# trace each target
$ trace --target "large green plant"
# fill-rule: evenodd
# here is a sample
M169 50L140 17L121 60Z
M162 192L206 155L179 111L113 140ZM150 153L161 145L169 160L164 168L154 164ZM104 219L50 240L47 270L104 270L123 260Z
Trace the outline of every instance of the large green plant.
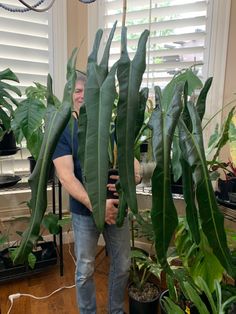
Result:
M15 112L11 125L18 143L21 143L22 139L25 138L27 147L33 157L37 160L39 155L40 150L43 140L45 130L46 116L48 112L47 107L47 87L41 84L36 82L34 86L30 86L26 89L25 94L26 98L20 102ZM60 103L55 96L53 96L54 100L50 105L60 106Z
M134 169L134 149L135 139L142 125L144 116L142 108L145 107L147 96L143 90L140 95L139 91L145 67L146 44L149 32L145 30L141 35L136 53L134 59L130 61L127 51L127 32L126 28L122 28L121 43L121 57L108 72L109 51L116 24L115 24L111 32L105 48L102 60L100 64L97 63L97 55L103 31L99 30L97 33L92 53L89 57L87 73L88 77L85 92L85 107L81 112L79 118L79 133L80 147L79 156L83 168L85 185L93 208L93 213L96 224L99 230L103 230L105 219L106 190L109 161L108 151L110 135L110 124L112 117L112 108L116 95L115 76L117 71L119 87L119 94L117 107L116 126L116 137L118 157L118 166L120 178L120 182L118 186L118 191L120 194L120 213L118 217L118 224L122 224L126 202L133 211L137 213L137 206Z
M19 81L16 75L9 69L9 68L2 71L0 71L0 140L1 140L5 133L10 131L11 129L11 121L14 116L14 104L17 108L18 102L9 92L9 91L14 93L20 97L21 93L19 89L15 86L5 82L6 81L8 81L19 82Z
M186 214L189 227L189 231L194 241L199 245L200 239L200 226L203 231L215 255L221 264L231 276L236 277L236 268L232 261L231 255L227 245L226 237L224 227L224 218L218 207L208 172L203 143L203 138L201 121L204 115L205 110L206 96L211 82L207 81L196 101L189 100L187 95L190 94L188 86L177 75L171 83L172 85L170 96L163 94L159 88L156 88L156 108L153 113L150 124L153 130L153 149L154 155L157 165L152 178L152 222L154 227L156 248L158 258L163 268L170 274L172 273L167 261L166 254L172 237L178 224L177 213L173 200L170 187L170 174L171 152L176 128L178 125L178 141L181 153L180 157L183 182L184 197L186 204Z
M70 119L73 101L72 101L76 77L75 68L77 51L75 48L67 65L67 82L65 86L63 100L60 106L56 107L54 103L54 99L52 91L52 81L50 76L48 76L47 112L45 133L37 162L33 172L29 179L29 183L31 190L31 198L29 205L31 212L30 222L28 227L23 234L21 243L16 253L14 260L15 263L20 263L24 262L27 256L31 251L33 246L39 235L41 222L47 207L47 184L51 163L52 155L55 149L58 140L65 127Z

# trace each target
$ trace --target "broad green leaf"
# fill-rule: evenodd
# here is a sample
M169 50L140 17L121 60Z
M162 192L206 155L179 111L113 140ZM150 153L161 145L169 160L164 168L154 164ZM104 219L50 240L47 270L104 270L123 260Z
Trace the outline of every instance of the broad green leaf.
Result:
M198 285L203 293L204 293L207 298L208 301L211 307L211 313L214 314L218 314L216 307L215 301L212 295L212 292L211 292L207 283L200 275L198 279L197 278ZM215 280L214 284L218 291L218 297L219 295L219 287L216 283L217 280Z
M181 101L183 89L183 84L181 84L176 87L173 99L168 107L167 112L162 108L160 104L154 110L150 120L149 124L152 129L153 133L152 141L154 157L156 161L156 166L152 178L152 206L151 215L155 236L155 242L156 250L159 261L163 267L167 267L166 253L175 230L178 224L177 212L173 201L170 184L171 179L170 168L170 156L173 136L182 108L182 101Z
M31 269L34 269L36 261L37 261L36 257L33 253L29 253L28 258L28 263Z
M191 134L182 120L181 120L179 125L180 131L180 137L183 144L183 149L186 160L193 169L193 176L196 187L196 194L203 232L204 232L214 253L221 263L223 267L227 270L230 275L235 276L236 271L227 245L226 236L224 228L224 218L218 207L215 196L210 179L206 161L203 143L203 138L202 134L201 121L195 107L188 103L188 108L192 122L193 130Z
M164 298L161 303L164 305L166 312L166 313L171 314L185 314L185 312L176 304L168 297L164 297Z
M109 131L112 112L112 108L116 95L115 81L116 65L115 63L108 74L108 61L110 45L115 31L116 23L113 27L109 36L102 60L99 66L97 63L97 57L99 46L101 40L102 32L98 31L95 40L93 50L88 59L88 67L87 71L88 75L85 91L85 102L87 118L87 123L85 151L84 166L84 176L85 184L93 209L93 216L98 230L102 231L104 227L105 219L106 198L108 166L109 166L108 159Z
M210 77L212 78L208 78L203 87L204 88L202 88L197 100L196 107L198 113L201 120L201 122L203 118L205 113L206 101L207 95L212 83L212 79L214 78Z
M198 249L195 254L196 254L196 256L192 258L192 261L190 261L189 270L191 276L196 284L201 288L198 281L200 276L205 281L210 291L213 292L215 288L215 280L217 280L221 281L223 277L224 269L216 257L213 253L211 248L210 248L207 239L206 241L206 237L201 231L201 242ZM191 260L191 255L189 259L190 260Z
M200 314L210 314L206 306L199 295L198 291L195 290L188 282L184 282L184 285L187 292L190 300L191 300L198 310ZM215 312L214 314L216 314Z
M136 214L138 210L136 195L136 186L134 172L134 149L136 124L139 110L139 91L146 65L145 61L146 57L146 43L149 35L149 31L145 30L140 37L137 50L133 60L130 61L127 50L127 30L124 26L122 30L121 41L121 56L118 65L117 74L119 85L119 97L117 109L117 120L116 127L118 158L118 166L120 178L120 183L129 207Z
M198 77L192 70L193 69L185 69L182 73L178 73L166 86L163 91L162 96L162 104L163 108L167 108L169 105L173 96L175 88L179 83L185 83L187 80L188 86L188 95L191 96L195 89L199 89L202 87L202 83L200 79Z
M3 80L9 80L17 82L19 82L19 80L15 74L8 68L2 71L0 71L0 78L1 82Z
M15 111L15 115L12 124L13 129L20 127L26 139L28 139L40 126L41 128L42 120L45 116L46 108L43 102L39 100L35 99L25 99L20 103L18 107Z
M0 120L3 125L5 130L9 130L11 125L11 120L10 118L5 111L6 110L3 110L0 106ZM0 129L2 129L1 126Z
M17 106L18 106L18 101L14 98L11 93L12 93L17 94L15 95L21 96L21 93L19 89L15 86L5 82L3 82L3 80L7 80L12 81L19 82L19 81L16 75L8 68L0 72L0 123L4 125L5 130L0 126L0 141L5 133L2 131L7 131L7 132L11 129L10 122L14 114L14 110L12 105L11 102ZM11 92L10 94L7 90Z
M43 137L44 135L41 129L37 129L34 133L31 134L31 136L27 137L27 147L29 150L31 154L34 158L36 160L37 160L39 155L43 140Z
M57 214L49 213L46 215L44 215L42 222L42 224L50 233L55 235L59 233L60 232L60 228L58 224L59 216Z
M32 212L29 226L25 231L18 251L14 259L15 264L24 262L31 251L34 243L37 239L40 231L40 227L47 205L47 190L48 176L51 165L51 159L58 140L65 127L70 119L73 100L73 95L76 76L75 69L77 50L76 48L72 53L67 65L67 82L64 89L63 101L60 107L58 109L49 103L53 102L52 88L52 84L50 76L48 76L48 95L47 100L48 106L51 110L47 117L45 133L38 160L37 161L33 172L29 179L29 183L31 190L31 194L30 207Z

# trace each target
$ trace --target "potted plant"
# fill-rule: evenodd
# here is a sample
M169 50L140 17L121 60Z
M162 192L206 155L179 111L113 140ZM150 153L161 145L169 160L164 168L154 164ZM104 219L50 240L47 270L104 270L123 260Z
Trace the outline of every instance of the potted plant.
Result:
M42 143L45 130L46 117L50 108L47 107L47 87L39 83L34 82L35 86L30 86L26 88L25 93L26 98L19 103L17 109L15 110L14 117L11 123L12 128L16 137L17 142L21 143L23 138L25 138L27 148L36 162L38 158L39 154ZM58 106L58 102L57 98L53 95L54 101L52 105Z
M11 129L11 121L14 116L14 110L15 112L14 106L18 107L18 102L9 92L9 91L16 95L20 97L21 93L19 89L15 86L5 82L6 81L10 81L19 82L17 77L9 68L0 72L0 155L9 155L14 154L18 151L13 133Z
M219 210L207 166L203 142L202 127L201 121L204 115L205 110L206 96L211 84L211 79L207 80L198 97L189 99L188 95L192 95L191 85L184 83L176 76L171 82L167 89L162 92L159 88L156 88L156 107L151 118L150 125L153 130L153 147L154 157L157 165L152 176L152 208L151 213L152 221L155 237L155 245L158 259L164 271L166 272L170 287L176 280L181 286L182 291L186 291L191 285L190 280L182 281L180 276L173 272L167 259L167 251L178 224L177 212L173 201L170 182L171 175L170 168L171 158L174 155L171 152L175 135L175 131L178 125L178 145L182 151L177 160L177 166L180 166L183 180L183 193L186 204L186 216L188 227L188 232L196 244L200 244L200 229L203 232L213 253L221 265L233 279L236 275L231 253L227 245L223 214Z
M150 213L148 209L135 216L130 211L129 217L131 224L131 239L132 243L131 252L131 263L129 283L128 287L129 305L129 313L133 314L137 313L141 314L150 313L157 313L159 296L160 294L160 282L161 268L156 258L152 253L152 249L154 241ZM135 246L135 239L139 238L145 239L148 241L150 249L149 250L145 250L139 247Z
M4 230L1 230L0 244L2 248L0 251L0 271L1 277L0 281L2 282L31 275L39 272L43 270L48 267L57 263L57 249L54 241L45 241L43 237L44 230L47 230L50 234L55 235L59 233L60 229L60 222L58 216L54 214L50 213L45 215L42 221L40 233L38 237L35 241L32 250L28 255L26 261L21 264L14 265L13 261L18 249L20 240L17 240L12 243L10 240L10 228L7 228L4 234ZM18 220L22 222L29 223L29 217L19 217L14 219L14 222ZM16 233L21 240L23 231L17 229Z
M31 215L29 225L22 235L22 240L14 258L14 263L19 264L24 263L27 259L28 254L32 251L35 241L38 237L40 230L40 225L44 216L47 206L47 187L51 164L51 158L60 135L69 121L71 116L72 100L76 76L75 69L75 65L77 52L76 48L72 53L71 57L68 62L67 69L67 82L64 89L63 101L55 107L55 98L52 91L52 80L49 74L48 76L47 93L47 111L44 136L35 168L28 181L31 189L31 199L28 204L31 210Z

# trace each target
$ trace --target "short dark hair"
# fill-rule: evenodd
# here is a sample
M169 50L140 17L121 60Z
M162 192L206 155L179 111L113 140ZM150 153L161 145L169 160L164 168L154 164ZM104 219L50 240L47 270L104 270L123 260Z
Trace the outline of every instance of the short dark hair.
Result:
M76 70L76 83L77 81L81 81L85 83L86 83L87 79L86 73L82 71L78 70Z

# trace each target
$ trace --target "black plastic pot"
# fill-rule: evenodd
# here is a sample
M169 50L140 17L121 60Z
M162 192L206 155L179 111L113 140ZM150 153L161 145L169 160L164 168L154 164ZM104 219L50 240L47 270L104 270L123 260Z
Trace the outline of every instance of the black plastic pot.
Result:
M167 312L165 310L163 303L164 297L168 297L169 295L169 294L168 290L166 290L162 292L159 298L160 314L167 314Z
M183 192L183 188L182 177L180 177L175 183L174 181L173 176L172 174L171 181L171 192L174 194L181 194L182 196Z
M30 173L32 173L35 167L36 163L36 161L33 156L29 156L28 158L30 166ZM55 172L54 166L52 161L51 163L50 170L48 180L53 180Z
M9 133L5 133L2 140L0 142L0 156L6 156L15 154L15 153L20 149L16 147L16 142L14 134L11 130Z
M225 200L229 200L229 196L228 193L236 193L236 178L234 177L233 177L226 180L218 179L218 188L219 192L218 195L220 199Z
M129 296L129 314L157 314L158 312L158 306L159 292L158 294L153 300L149 301L139 301L130 296L130 293ZM133 284L131 283L128 288L128 290L131 285Z

